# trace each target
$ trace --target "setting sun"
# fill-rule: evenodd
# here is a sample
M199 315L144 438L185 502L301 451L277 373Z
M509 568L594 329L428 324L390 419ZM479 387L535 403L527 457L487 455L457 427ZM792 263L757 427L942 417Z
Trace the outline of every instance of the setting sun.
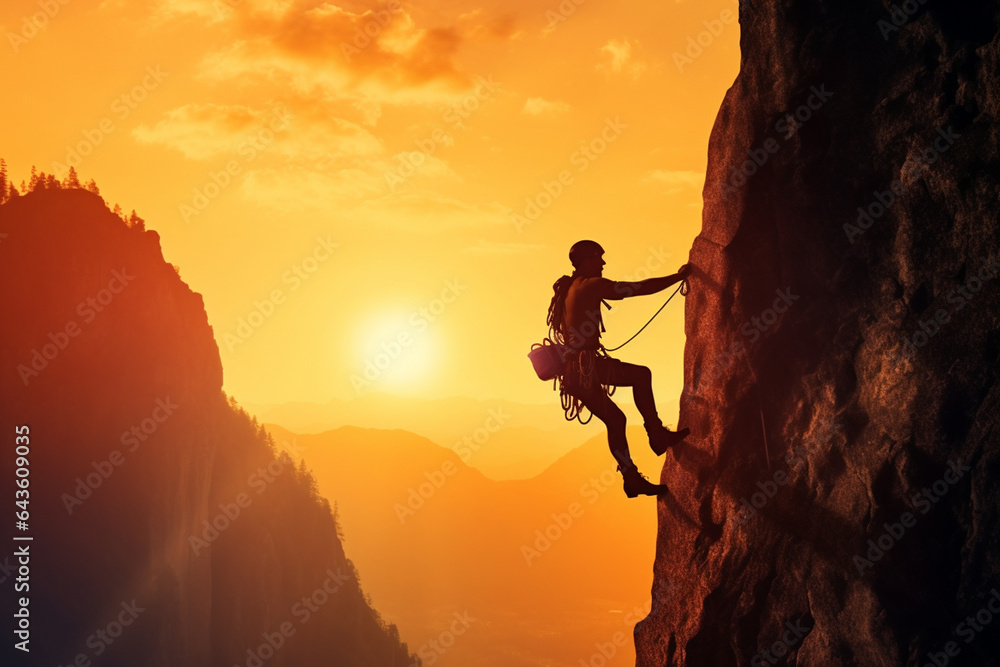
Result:
M403 311L378 315L371 324L360 329L357 339L357 358L364 361L351 377L351 383L358 395L366 391L385 391L407 394L419 391L422 385L430 381L443 351L439 340L440 334L431 327L431 319L443 314L443 300L409 312Z

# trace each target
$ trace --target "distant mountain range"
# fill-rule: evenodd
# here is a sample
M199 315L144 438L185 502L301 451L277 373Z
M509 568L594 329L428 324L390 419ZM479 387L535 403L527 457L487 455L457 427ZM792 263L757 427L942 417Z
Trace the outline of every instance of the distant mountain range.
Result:
M333 400L325 404L302 402L273 405L242 404L263 422L272 423L297 433L317 433L345 426L388 429L402 429L425 437L437 444L455 451L464 462L494 480L526 479L537 475L586 439L604 431L597 419L584 426L565 420L558 402L546 405L525 404L504 400L478 400L467 398L421 399L371 392L353 400ZM667 421L678 413L675 401L663 403L661 411ZM627 402L624 407L634 422L639 424L639 416Z
M654 498L626 499L603 432L570 450L533 479L493 481L463 461L454 451L407 431L343 427L318 434L300 435L274 425L264 425L279 447L305 462L316 478L320 493L337 506L348 553L363 574L364 585L375 605L402 629L404 639L415 652L445 629L453 613L467 611L480 620L438 663L457 666L562 665L578 667L567 655L589 660L596 641L626 630L622 618L649 597L657 502ZM663 463L649 450L643 429L634 426L629 432L634 458L641 469L657 480ZM619 646L613 664L628 665L633 649Z

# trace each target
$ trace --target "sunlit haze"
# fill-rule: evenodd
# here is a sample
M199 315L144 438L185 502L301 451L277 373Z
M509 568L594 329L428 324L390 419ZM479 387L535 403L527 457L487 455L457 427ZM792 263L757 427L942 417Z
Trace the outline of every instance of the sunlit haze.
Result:
M425 396L464 396L542 402L556 400L550 386L535 379L524 353L543 335L552 282L570 269L565 252L579 238L594 238L607 248L605 275L619 280L673 272L683 262L700 223L707 140L718 106L738 67L738 24L718 20L735 2L561 3L331 4L258 0L66 3L29 39L13 41L2 57L8 90L31 91L0 111L5 131L2 149L14 179L26 178L32 164L61 178L71 163L86 181L94 177L107 201L135 210L160 234L165 257L204 299L225 368L225 390L241 400L262 403L348 399L368 391ZM680 391L683 304L676 303L622 355L653 367L658 394L673 395ZM607 316L609 346L625 339L663 302L659 295L618 304ZM3 32L19 34L37 3L17 2L0 9ZM702 48L690 47L701 32Z

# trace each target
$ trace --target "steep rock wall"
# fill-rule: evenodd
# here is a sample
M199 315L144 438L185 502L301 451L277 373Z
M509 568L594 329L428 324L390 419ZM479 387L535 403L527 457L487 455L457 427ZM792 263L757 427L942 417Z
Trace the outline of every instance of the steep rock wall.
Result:
M956 664L997 665L997 626L973 632L962 620L986 607L999 582L997 537L1000 461L997 433L1000 281L997 277L998 118L1000 59L996 3L895 3L812 0L755 0L741 4L741 71L720 109L709 145L703 229L690 252L695 271L686 305L685 387L679 422L693 430L685 445L668 456L661 476L674 492L660 502L652 611L636 630L638 665L924 665L932 653ZM958 656L942 654L950 640Z

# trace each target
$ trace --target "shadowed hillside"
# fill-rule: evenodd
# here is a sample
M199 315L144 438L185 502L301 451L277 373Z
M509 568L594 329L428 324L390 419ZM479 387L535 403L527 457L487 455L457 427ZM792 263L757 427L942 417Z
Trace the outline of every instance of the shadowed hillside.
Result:
M220 359L201 299L162 258L157 234L121 220L92 191L41 186L0 206L0 282L9 314L0 327L0 414L6 446L13 450L15 424L29 426L30 518L30 584L31 664L67 664L100 658L99 665L185 665L189 666L276 665L408 665L412 660L396 634L368 604L351 561L346 558L329 504L318 496L314 481L285 455L278 456L263 429L223 396ZM14 456L3 456L0 484L4 497L14 498ZM12 619L14 599L3 595L3 616Z
M608 642L618 631L628 636L634 623L648 611L642 601L648 590L655 526L654 498L626 499L604 434L589 439L532 479L496 482L463 463L454 452L408 432L345 427L321 434L301 435L267 425L279 447L300 456L315 475L321 493L337 504L351 554L361 568L375 604L400 626L404 637L415 650L442 632L453 613L467 611L479 620L440 660L440 665L498 667L506 665L577 667L580 659L589 660L597 642ZM629 431L635 459L641 469L654 471L660 460L649 449L642 427ZM629 665L632 646L614 646L616 655L609 665Z

